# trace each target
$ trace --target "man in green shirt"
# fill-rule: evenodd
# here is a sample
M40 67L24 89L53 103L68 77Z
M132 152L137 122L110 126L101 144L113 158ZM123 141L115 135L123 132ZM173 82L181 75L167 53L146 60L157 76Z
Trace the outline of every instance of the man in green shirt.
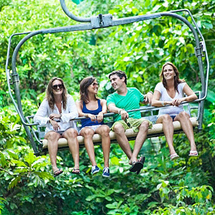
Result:
M138 154L147 136L148 129L152 126L151 122L141 117L140 111L130 112L128 114L127 110L138 109L140 108L140 102L149 103L151 104L152 97L152 93L148 92L145 96L138 90L135 88L127 88L127 75L122 71L118 70L109 74L109 77L112 87L117 91L107 97L107 104L109 111L114 113L114 123L111 129L115 132L117 140L120 146L126 154L130 161L129 162L132 166L130 169L131 172L137 172L137 175L143 167L143 164L145 160L145 157L141 157L139 161L137 158ZM133 154L130 145L124 131L129 128L132 128L137 134L133 151Z

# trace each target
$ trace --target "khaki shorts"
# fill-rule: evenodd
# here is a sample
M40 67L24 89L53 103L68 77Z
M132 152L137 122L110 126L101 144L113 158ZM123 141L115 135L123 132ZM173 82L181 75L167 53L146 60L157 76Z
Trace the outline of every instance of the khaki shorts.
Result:
M125 121L127 121L127 123L123 120L116 121L112 126L111 128L113 131L114 126L119 123L120 125L121 123L125 131L126 130L130 128L132 128L134 132L138 132L139 130L139 126L143 123L141 122L148 121L149 123L149 128L152 128L152 122L144 118L137 119L131 118L129 118Z

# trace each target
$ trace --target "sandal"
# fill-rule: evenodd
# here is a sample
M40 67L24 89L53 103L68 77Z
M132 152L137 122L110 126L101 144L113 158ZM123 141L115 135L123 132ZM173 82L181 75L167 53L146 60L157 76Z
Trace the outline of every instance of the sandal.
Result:
M129 172L137 172L138 175L140 171L143 167L143 163L142 163L139 161L135 162L132 162L132 166L129 170L131 171Z
M145 161L145 157L143 155L141 158L140 156L139 163L140 161L143 165Z
M175 159L179 158L178 154L176 153L172 154L171 153L170 158L171 160L175 160Z
M144 166L145 158L143 155L141 158L140 156L139 162L143 164ZM141 168L137 171L137 173L138 175L143 167Z
M191 150L189 154L189 156L193 157L197 157L198 156L198 152L197 151L193 151Z
M55 170L53 174L54 174L54 178L55 177L61 174L62 172L63 174L63 170L59 169L58 169L56 170Z
M75 174L80 174L80 170L78 169L73 168L72 173Z
M146 157L142 156L138 159L138 162L141 162L143 165L145 161L145 158ZM134 162L133 163L130 159L129 164L130 165L132 165Z

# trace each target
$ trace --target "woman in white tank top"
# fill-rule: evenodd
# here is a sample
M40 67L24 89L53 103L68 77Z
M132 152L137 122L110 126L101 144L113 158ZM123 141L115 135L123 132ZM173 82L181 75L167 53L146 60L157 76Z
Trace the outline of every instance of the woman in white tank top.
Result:
M189 156L198 156L194 139L193 127L191 121L189 120L190 116L183 109L183 105L180 104L184 101L190 102L198 98L195 94L185 81L179 79L179 74L178 70L175 65L170 62L168 62L163 65L162 70L160 75L162 82L158 83L155 88L152 102L152 106L160 107L170 105L166 107L159 110L159 114L156 123L163 123L163 130L169 147L170 155L170 159L173 160L179 158L178 154L175 151L173 144L173 134L174 132L173 121L180 121L183 130L188 138L190 142L191 148ZM188 97L183 97L184 92Z

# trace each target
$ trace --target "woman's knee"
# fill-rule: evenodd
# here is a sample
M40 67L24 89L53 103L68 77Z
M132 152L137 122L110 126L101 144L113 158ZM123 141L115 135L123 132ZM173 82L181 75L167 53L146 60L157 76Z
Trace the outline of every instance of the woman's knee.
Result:
M100 133L99 131L100 135L104 136L108 136L110 131L110 128L106 125L102 125L100 128Z
M164 123L162 122L166 123L164 122L168 123L172 122L172 119L170 115L166 114L164 115L163 115L158 118L157 123Z
M60 134L56 132L52 131L48 133L47 133L45 137L45 139L47 139L49 141L54 141L59 139L60 138Z
M109 133L110 132L110 128L106 125L102 125L101 128L102 133Z
M189 114L184 111L183 111L179 113L178 116L178 117L183 118L190 118Z
M92 129L88 128L84 128L81 132L81 135L85 137L92 137L94 135L94 131Z
M66 137L69 138L76 138L78 135L78 133L76 129L72 128L69 129L64 132L66 133L62 135Z

